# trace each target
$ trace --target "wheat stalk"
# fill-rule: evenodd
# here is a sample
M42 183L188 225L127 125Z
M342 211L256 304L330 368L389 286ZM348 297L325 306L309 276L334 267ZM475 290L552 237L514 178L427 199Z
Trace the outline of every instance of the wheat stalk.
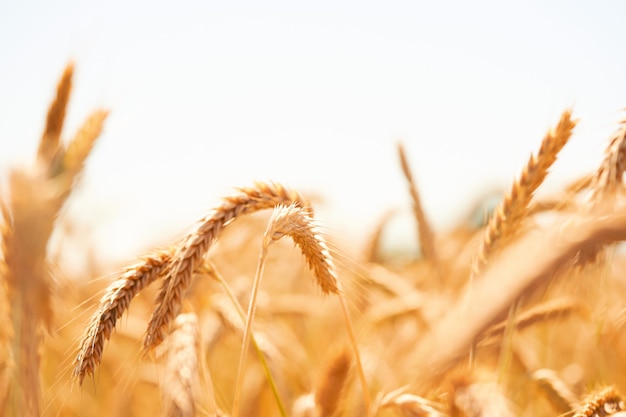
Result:
M341 289L329 251L321 234L317 231L307 210L292 204L288 206L277 206L274 211L264 234L263 241L249 303L248 312L240 356L236 382L232 416L237 417L239 412L241 392L248 347L256 306L256 300L268 250L271 245L285 236L289 236L301 250L319 286L324 293L333 293L338 295L342 301L343 312L351 342L353 346L361 380L364 398L367 407L369 410L369 401L368 390L361 364L358 348Z
M487 261L491 254L513 238L520 228L524 219L528 213L528 206L535 192L545 179L549 169L556 160L558 154L569 139L576 122L571 119L571 112L567 109L562 115L555 129L550 131L544 138L537 154L531 156L520 177L513 183L512 187L494 211L485 230L484 237L482 241L472 267L472 276L476 276Z
M288 189L278 184L258 182L252 187L246 188L240 188L238 193L223 199L223 203L218 207L212 210L203 218L199 221L196 227L184 240L178 249L169 272L167 276L158 297L157 306L151 316L144 341L144 348L149 349L157 346L164 339L169 323L180 311L183 299L190 284L193 273L202 263L205 255L222 230L239 216L261 210L271 208L279 204L303 203L304 199L296 192Z
M417 234L424 257L431 262L441 276L440 266L435 245L434 233L427 219L423 209L417 187L408 163L403 145L399 142L397 147L402 170L408 184L413 206L413 210L417 225Z

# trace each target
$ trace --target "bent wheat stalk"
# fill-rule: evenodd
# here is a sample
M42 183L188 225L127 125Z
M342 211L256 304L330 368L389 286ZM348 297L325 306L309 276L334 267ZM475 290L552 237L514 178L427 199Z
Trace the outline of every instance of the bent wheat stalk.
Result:
M340 284L327 246L321 234L314 225L308 211L293 204L289 206L277 206L268 224L264 237L249 303L248 312L240 356L235 389L232 416L238 417L239 412L245 365L255 311L258 291L269 247L284 236L289 236L301 250L306 259L308 265L312 271L318 285L325 294L333 293L338 295L342 301L343 312L359 370L366 407L369 411L369 397L367 385L362 368L356 340L347 311Z

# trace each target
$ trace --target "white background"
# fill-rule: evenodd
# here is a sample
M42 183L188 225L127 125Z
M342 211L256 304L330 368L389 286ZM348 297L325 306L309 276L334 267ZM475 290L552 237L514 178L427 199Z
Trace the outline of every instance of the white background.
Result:
M404 141L427 211L438 231L454 227L484 192L507 187L564 108L570 106L581 121L546 185L556 187L596 166L626 104L626 3L615 1L384 1L263 1L21 1L0 2L0 164L3 176L10 167L32 163L56 82L69 58L76 62L75 85L64 133L68 139L91 110L101 106L112 110L104 132L91 157L80 189L69 205L67 215L87 230L102 260L127 260L155 245L164 244L181 233L233 187L250 184L255 179L272 179L324 197L320 222L342 240L359 242L388 207L411 208L397 160L395 142Z

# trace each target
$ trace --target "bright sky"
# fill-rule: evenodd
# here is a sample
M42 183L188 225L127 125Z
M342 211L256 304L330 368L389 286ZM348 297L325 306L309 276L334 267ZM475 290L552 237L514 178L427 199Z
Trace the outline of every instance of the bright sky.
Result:
M29 1L8 0L0 3L0 168L31 162L56 82L69 58L75 60L77 71L65 134L68 138L93 108L106 107L112 112L90 161L81 188L68 212L80 224L89 224L104 259L129 259L153 245L164 244L193 223L235 186L247 185L256 179L271 179L324 196L327 202L318 217L338 237L366 235L386 208L411 206L397 160L395 142L404 141L427 211L440 231L452 226L485 190L508 186L563 109L570 105L581 122L554 170L551 184L559 184L595 167L626 103L625 1L384 1L263 1Z

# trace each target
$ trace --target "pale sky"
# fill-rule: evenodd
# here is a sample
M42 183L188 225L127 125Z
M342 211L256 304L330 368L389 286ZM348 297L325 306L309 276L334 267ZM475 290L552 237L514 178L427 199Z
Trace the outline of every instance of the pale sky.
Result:
M0 6L0 169L32 162L55 84L69 58L76 62L75 86L65 131L68 138L93 108L104 107L112 111L89 162L80 191L67 209L78 224L91 224L90 237L101 249L103 259L128 260L155 245L165 244L190 226L234 187L249 185L254 179L275 180L323 196L327 201L318 214L320 222L343 241L366 235L384 211L395 206L410 210L409 196L397 160L395 142L403 140L427 211L439 231L451 228L485 190L507 187L564 108L570 106L581 121L548 182L555 187L595 167L626 105L625 1L445 1L437 2L403 1L368 2L360 1L238 1L3 1Z

